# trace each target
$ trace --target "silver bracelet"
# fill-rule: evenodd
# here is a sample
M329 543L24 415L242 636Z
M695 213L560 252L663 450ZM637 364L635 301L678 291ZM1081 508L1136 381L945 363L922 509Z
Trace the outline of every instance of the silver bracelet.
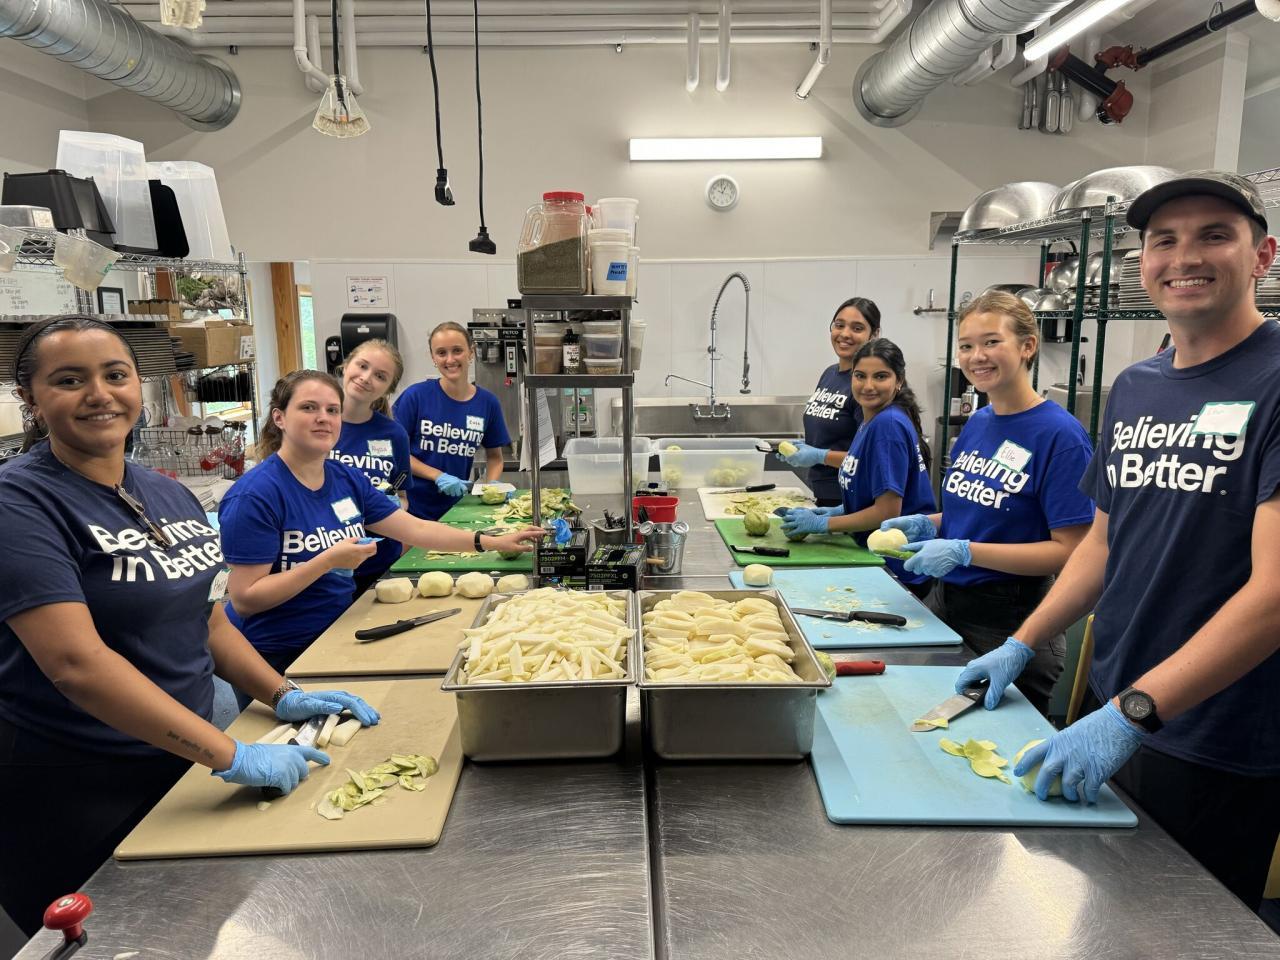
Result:
M275 691L272 696L270 705L274 710L278 705L280 700L289 692L302 689L297 684L287 677Z

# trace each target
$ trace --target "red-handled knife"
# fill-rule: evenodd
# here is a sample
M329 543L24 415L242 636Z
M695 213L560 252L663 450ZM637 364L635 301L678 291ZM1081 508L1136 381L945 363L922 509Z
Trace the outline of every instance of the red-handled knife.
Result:
M845 660L833 658L837 676L881 675L885 672L885 663L881 660Z

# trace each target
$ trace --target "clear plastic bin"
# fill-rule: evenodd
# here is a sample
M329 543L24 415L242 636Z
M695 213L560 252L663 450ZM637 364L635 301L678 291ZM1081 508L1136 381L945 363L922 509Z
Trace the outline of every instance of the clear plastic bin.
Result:
M0 272L10 272L13 268L26 236L25 232L19 229L0 224Z
M563 454L568 466L570 488L575 495L600 494L620 494L624 492L622 459L623 441L618 437L605 438L571 438L566 442ZM633 478L643 478L648 472L648 461L653 449L653 442L649 437L632 437L633 467ZM617 365L621 361L611 361Z
M584 372L593 375L610 375L622 373L622 358L583 358Z
M662 438L657 443L661 476L670 488L733 487L765 483L766 442L756 438Z
M643 319L631 319L630 324L629 336L630 370L634 373L640 369L644 342L647 325Z
M563 356L561 344L558 342L553 345L535 345L534 373L538 375L552 375L561 373Z
M142 143L114 135L81 131L61 130L59 138L56 167L79 177L93 177L116 229L115 240L117 244L141 250L155 250L157 242L144 147Z
M608 334L620 336L622 331L621 321L617 320L598 320L594 321L582 321L581 325L583 334L596 335Z
M101 284L114 263L121 258L121 254L91 240L60 233L56 235L53 258L56 265L63 268L63 274L70 283L86 291L93 291Z
M203 259L231 263L234 259L214 170L204 164L192 161L147 162L147 170L151 178L160 180L174 191L190 249L188 256L193 259Z
M583 355L587 359L612 360L621 358L622 346L622 334L599 334L587 333L582 336Z

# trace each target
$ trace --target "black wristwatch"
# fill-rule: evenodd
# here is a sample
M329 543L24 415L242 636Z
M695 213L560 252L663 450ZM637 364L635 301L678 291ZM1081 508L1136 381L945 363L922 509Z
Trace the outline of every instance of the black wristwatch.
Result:
M1155 700L1148 694L1131 686L1119 694L1119 701L1121 712L1127 719L1141 727L1149 733L1154 733L1162 729L1163 724L1158 715Z
M481 531L477 530L474 535L474 547L476 552L484 552L484 549L481 544Z

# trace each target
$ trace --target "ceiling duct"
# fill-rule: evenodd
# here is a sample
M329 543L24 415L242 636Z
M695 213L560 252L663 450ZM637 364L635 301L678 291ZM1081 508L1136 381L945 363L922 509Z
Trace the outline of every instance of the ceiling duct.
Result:
M1066 7L1073 0L934 0L888 49L866 60L853 82L853 100L862 117L875 125L889 127L903 125L914 117L928 93L968 67L1003 34L1021 34Z
M104 0L0 0L0 37L10 37L91 74L176 111L191 126L204 130L217 130L229 124L239 110L241 93L238 81L229 68L214 59L198 56L181 44L142 25L122 9Z

